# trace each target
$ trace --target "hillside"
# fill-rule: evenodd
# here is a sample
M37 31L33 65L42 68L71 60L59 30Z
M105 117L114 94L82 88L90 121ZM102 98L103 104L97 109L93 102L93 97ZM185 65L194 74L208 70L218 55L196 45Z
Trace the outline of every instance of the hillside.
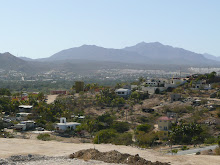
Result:
M0 52L0 69L9 70L23 71L24 72L31 69L31 68L28 63L28 62L25 61L16 57L11 54L7 52L6 53L2 53L2 55Z
M102 61L119 62L128 63L145 64L168 65L172 64L177 65L191 65L189 66L195 65L199 66L210 65L218 65L220 62L212 59L209 59L200 54L180 48L176 48L168 45L164 45L158 42L150 43L141 42L133 46L127 47L123 49L119 49L105 48L93 45L83 45L81 46L63 50L47 58L39 59L37 60L41 61L45 61L76 60L89 60Z
M153 63L158 64L175 64L202 65L209 65L216 64L219 62L205 58L203 55L186 50L181 48L177 48L159 43L160 42L148 43L143 42L133 46L124 48L124 50L125 50L138 53L143 56L144 56L150 59Z
M220 61L220 57L217 57L206 53L202 55L205 57L205 58L217 61Z
M105 61L117 62L132 63L149 63L149 59L135 52L130 52L125 50L117 49L111 49L100 47L93 45L82 45L84 46L63 50L55 54L50 57L45 59L41 59L41 60L46 61L52 61L76 59L85 60Z

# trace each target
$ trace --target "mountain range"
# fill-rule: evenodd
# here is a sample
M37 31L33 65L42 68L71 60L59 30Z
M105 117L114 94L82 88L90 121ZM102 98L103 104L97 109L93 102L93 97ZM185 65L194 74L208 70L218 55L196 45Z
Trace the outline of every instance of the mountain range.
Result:
M4 53L0 54L0 69L12 70L27 71L34 72L51 69L55 67L61 69L66 69L70 70L74 68L74 66L79 66L79 63L91 64L93 67L100 63L100 66L107 64L112 65L116 65L124 64L149 65L153 65L157 66L162 65L170 65L201 66L219 66L220 62L220 57L216 57L208 54L201 54L186 50L181 48L177 48L156 42L148 43L142 42L133 46L127 47L121 49L105 48L94 45L83 45L81 46L63 50L47 58L36 59L32 59L25 57L21 57L19 58L14 56L9 53Z
M202 54L195 53L181 48L177 48L170 46L162 44L158 42L148 43L142 42L133 46L122 48L124 49L119 49L105 48L93 45L81 45L83 46L63 50L47 58L39 59L41 61L49 61L72 60L79 59L84 60L107 61L118 62L128 63L157 64L164 64L187 65L212 65L219 64L215 58L211 59L206 57Z

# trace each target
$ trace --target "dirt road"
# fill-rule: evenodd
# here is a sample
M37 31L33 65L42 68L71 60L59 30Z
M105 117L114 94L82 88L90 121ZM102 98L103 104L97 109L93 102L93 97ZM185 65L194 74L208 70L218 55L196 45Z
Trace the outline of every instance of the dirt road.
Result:
M158 152L150 149L144 150L139 149L128 146L113 145L107 144L94 145L89 143L73 144L75 143L65 143L54 141L50 141L48 142L36 140L22 139L8 139L0 138L0 158L5 158L14 155L23 154L21 155L30 154L37 154L49 156L67 156L72 153L84 149L95 148L103 152L112 150L116 150L122 153L126 153L134 155L137 154L146 159L154 162L156 161L167 162L171 162L171 164L180 165L201 165L199 164L206 165L219 165L220 160L220 156L216 156L194 155L173 155L175 156L162 155Z

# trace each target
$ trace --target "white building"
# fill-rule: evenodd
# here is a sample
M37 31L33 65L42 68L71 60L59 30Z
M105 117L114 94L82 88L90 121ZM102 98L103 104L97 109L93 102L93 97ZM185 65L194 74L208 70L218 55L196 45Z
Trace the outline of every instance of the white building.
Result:
M159 87L165 84L165 81L164 81L157 79L150 79L152 80L148 80L142 84L143 86L154 87Z
M30 112L32 110L33 106L29 105L20 105L19 107L19 111L22 112Z
M186 83L187 81L185 79L177 78L173 78L171 79L170 79L168 83L165 84L165 87L167 88L171 87L169 88L175 88Z
M20 120L26 120L28 115L32 114L31 113L19 112L21 113L17 113L16 116L16 120L22 121Z
M131 92L131 90L130 89L126 89L120 88L121 89L117 89L115 92L118 96L125 97L125 98L130 96Z
M64 131L68 129L73 130L75 130L77 126L81 125L81 123L73 122L66 122L66 118L65 117L61 117L60 119L60 123L57 123L55 126L56 130L63 130Z
M23 121L18 124L17 124L13 127L18 130L25 131L26 130L30 130L34 128L35 126L35 122L30 120L26 121Z

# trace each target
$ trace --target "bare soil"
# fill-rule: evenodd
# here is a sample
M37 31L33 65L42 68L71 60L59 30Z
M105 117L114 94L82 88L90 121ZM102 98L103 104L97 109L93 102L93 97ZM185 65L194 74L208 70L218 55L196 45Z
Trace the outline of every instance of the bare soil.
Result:
M0 138L0 158L5 158L9 157L13 155L23 155L32 154L36 155L55 156L67 156L83 149L89 149L93 148L97 149L102 152L106 152L114 150L132 155L136 155L137 154L141 157L149 161L155 162L158 161L168 163L175 165L219 165L220 160L220 156L204 155L171 155L173 156L164 155L152 149L141 149L129 146L114 145L108 144L102 144L96 145L88 143L82 143L78 144L72 143L66 143L54 141L44 141L25 139L17 139L13 138L13 139Z

